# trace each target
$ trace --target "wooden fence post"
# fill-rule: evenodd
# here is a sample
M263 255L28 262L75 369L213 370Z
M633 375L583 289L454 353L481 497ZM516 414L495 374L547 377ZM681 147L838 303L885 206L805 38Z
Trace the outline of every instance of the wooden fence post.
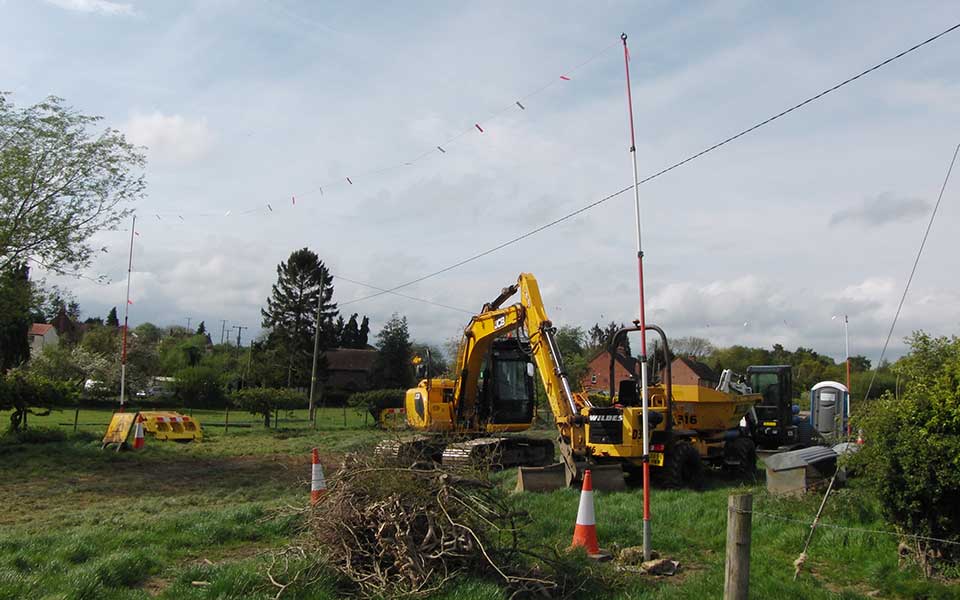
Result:
M730 495L728 499L725 578L723 600L747 600L749 585L750 550L752 521L752 494Z
M229 426L229 422L230 408L228 403L225 407L225 414L224 431L224 435L227 435Z

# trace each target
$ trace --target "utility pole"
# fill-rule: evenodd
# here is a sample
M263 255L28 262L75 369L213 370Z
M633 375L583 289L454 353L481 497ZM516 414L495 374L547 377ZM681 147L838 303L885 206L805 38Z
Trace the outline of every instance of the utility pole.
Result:
M320 330L320 323L324 284L322 277L317 302L315 324L315 331L312 361L311 381L310 388L308 410L308 416L314 427L316 426L315 413L315 394L317 375L317 367L319 350Z
M224 342L225 337L226 325L227 320L223 319L222 321L221 319L222 326L221 335L221 339L220 344L222 345Z
M237 337L237 345L238 351L241 346L241 339L242 331L243 329L247 329L250 327L246 326L238 326L240 325L234 327L238 330Z
M191 328L191 317L187 317L187 329L190 330Z

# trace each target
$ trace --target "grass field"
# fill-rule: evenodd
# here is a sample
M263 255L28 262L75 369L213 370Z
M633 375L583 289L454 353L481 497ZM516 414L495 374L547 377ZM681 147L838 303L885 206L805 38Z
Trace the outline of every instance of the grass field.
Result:
M100 451L99 441L110 412L81 410L79 432L73 435L73 411L30 420L31 427L56 426L71 432L66 441L41 444L0 444L0 598L274 598L276 591L264 575L271 551L290 545L300 534L298 509L307 503L308 449L319 446L328 475L333 472L344 452L367 449L383 434L363 426L363 417L348 410L345 428L341 409L326 409L313 430L302 413L292 414L279 430L266 430L258 420L242 413L231 414L231 426L245 421L250 427L232 427L224 436L221 413L194 412L207 426L202 444L149 443L141 453ZM741 485L716 476L703 491L654 491L654 547L684 566L676 577L657 579L623 576L601 596L586 590L581 597L684 599L718 598L722 589L726 497L739 489L753 489L756 510L799 522L754 516L750 595L755 598L827 599L889 597L912 598L960 598L957 589L941 582L924 580L916 568L898 568L896 537L832 529L818 530L804 574L794 583L792 563L799 553L819 497L785 501L766 496L761 484ZM563 549L569 544L578 504L578 492L565 490L548 494L519 496L516 501L533 516L530 534L546 546ZM640 544L641 506L639 491L597 495L598 531L602 545L626 547ZM856 487L839 490L826 508L824 522L855 528L887 531L875 501ZM495 581L459 579L435 598L505 598ZM281 597L306 599L339 597L336 578L329 575L308 586L292 586ZM501 484L513 486L515 471L496 475Z

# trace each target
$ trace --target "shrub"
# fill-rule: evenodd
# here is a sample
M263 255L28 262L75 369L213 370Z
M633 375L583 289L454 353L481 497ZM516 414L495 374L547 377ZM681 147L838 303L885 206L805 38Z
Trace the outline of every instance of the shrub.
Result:
M872 404L857 424L865 431L866 443L852 462L864 472L865 478L876 490L887 519L907 533L960 542L960 471L957 467L960 463L960 338L934 338L918 331L907 339L912 351L893 367L902 380L899 401L889 392ZM934 554L955 562L960 556L957 545L932 542L927 549Z
M403 408L406 391L402 389L382 389L352 394L347 400L347 404L352 407L358 409L366 409L372 416L375 421L379 421L380 412L384 409L389 408Z
M265 427L269 427L272 413L277 409L289 410L306 407L306 397L301 393L289 389L273 388L246 388L232 394L230 398L233 405L254 415L259 415L263 417Z

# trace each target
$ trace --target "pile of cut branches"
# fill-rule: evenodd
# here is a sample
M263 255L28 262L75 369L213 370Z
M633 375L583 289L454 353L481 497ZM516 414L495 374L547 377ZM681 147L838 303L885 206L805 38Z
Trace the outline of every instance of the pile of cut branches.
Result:
M324 498L308 515L309 542L317 545L312 550L353 584L358 595L366 597L408 597L431 594L457 575L468 573L483 577L494 577L516 597L565 595L570 587L549 559L538 558L535 565L524 567L534 555L523 539L521 528L528 520L527 515L512 508L510 499L504 491L479 476L474 478L440 469L405 468L391 465L370 457L350 455L332 480Z

